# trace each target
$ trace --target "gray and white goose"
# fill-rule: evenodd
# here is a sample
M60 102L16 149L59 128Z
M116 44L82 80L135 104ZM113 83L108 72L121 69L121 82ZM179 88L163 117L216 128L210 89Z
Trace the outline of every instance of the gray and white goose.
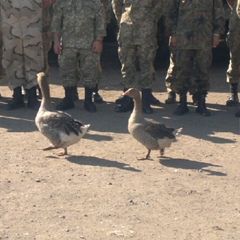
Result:
M165 125L151 119L144 119L142 112L142 104L140 92L133 88L131 88L125 92L124 95L127 95L133 98L134 102L134 108L129 118L128 123L128 130L131 135L139 142L146 147L148 151L146 157L137 160L143 160L150 159L151 150L160 150L160 156L164 156L164 151L166 147L170 147L172 143L176 141L176 135L182 131L182 128L177 129L171 128L166 127Z
M42 72L37 74L38 83L42 93L42 99L40 107L37 114L35 118L35 123L39 131L51 142L51 146L45 148L42 150L49 150L58 148L62 148L65 150L61 153L58 155L66 155L68 147L79 142L81 138L85 135L90 125L89 124L85 125L80 121L75 119L69 114L65 112L57 111L51 111L51 107L50 92L49 85L44 73Z

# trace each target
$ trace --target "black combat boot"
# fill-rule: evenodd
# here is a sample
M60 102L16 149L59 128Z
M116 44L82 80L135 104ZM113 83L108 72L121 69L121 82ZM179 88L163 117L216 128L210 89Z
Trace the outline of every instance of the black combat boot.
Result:
M27 106L32 109L38 110L40 106L40 102L38 100L37 95L36 91L37 93L37 87L35 86L27 90L28 100Z
M206 101L206 97L207 93L205 92L199 92L198 105L197 109L196 107L196 112L203 116L209 116L212 114L207 110L205 102Z
M229 98L226 102L226 106L237 106L239 102L238 95L238 83L233 83L231 84L230 85L230 92L231 94Z
M152 91L151 89L150 96L150 104L152 105L159 106L160 105L160 101L156 98L154 96L152 93Z
M117 99L116 98L115 103L120 105L125 98L125 97L126 96L122 95ZM123 91L123 93L127 91L129 88L124 88Z
M8 110L12 110L20 108L23 108L25 106L24 101L24 96L22 94L22 89L19 85L19 87L14 88L13 93L13 97L12 99L8 104L6 108Z
M176 98L176 93L172 91L168 93L168 97L165 101L166 104L172 104L177 103Z
M93 90L93 98L95 103L103 103L103 99L100 95L98 91L99 89L98 88L98 84L96 84L95 88Z
M143 113L150 114L154 113L153 112L153 110L150 105L151 95L151 89L142 89L142 107Z
M92 100L92 96L93 94L94 88L85 87L85 95L84 108L89 112L96 112L97 110L95 105Z
M182 92L184 93L180 93L180 103L175 111L174 110L174 115L176 115L180 116L185 114L189 112L189 110L187 106L187 97L186 92Z
M132 111L134 106L133 99L130 97L126 95L122 95L114 102L117 104L118 104L115 108L115 112L122 113L120 112L125 112ZM124 87L123 92L125 92L130 88L125 88Z
M71 109L75 107L73 99L74 92L74 88L76 87L64 87L65 92L65 96L61 102L56 106L56 110L64 111L65 110Z

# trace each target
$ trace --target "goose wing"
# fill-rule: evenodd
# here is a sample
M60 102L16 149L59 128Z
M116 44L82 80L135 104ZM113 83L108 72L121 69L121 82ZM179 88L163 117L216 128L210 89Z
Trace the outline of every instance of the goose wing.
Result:
M157 139L162 139L166 137L170 139L175 139L175 137L173 133L174 129L175 128L169 128L167 127L163 124L155 121L151 119L144 119L146 120L144 125L143 126L144 131L145 131L154 138Z
M72 133L76 135L77 136L82 133L81 127L84 126L83 123L78 120L74 119L72 116L67 113L58 111L59 112L45 112L45 113L42 117L41 121L43 126L47 127L50 130L56 132L61 132L65 134L69 135Z

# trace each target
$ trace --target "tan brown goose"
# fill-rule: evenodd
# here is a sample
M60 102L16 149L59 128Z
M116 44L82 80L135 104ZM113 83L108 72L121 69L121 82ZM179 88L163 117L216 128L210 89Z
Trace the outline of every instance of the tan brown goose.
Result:
M160 150L160 156L164 156L164 151L166 147L170 147L172 142L176 141L176 135L181 132L182 128L178 129L169 128L162 124L151 119L145 119L142 114L142 103L140 93L139 91L133 88L131 88L125 92L124 95L127 95L133 98L134 102L134 108L132 112L128 121L128 130L133 137L144 146L148 149L147 154L145 158L137 159L142 160L150 159L151 150Z
M49 150L59 148L63 148L65 152L58 154L63 155L67 154L67 148L72 145L78 143L83 136L84 136L88 129L90 125L85 125L80 121L75 119L67 113L59 111L51 111L51 105L49 85L46 78L44 73L42 72L37 75L37 77L39 86L42 92L42 99L41 104L35 119L35 123L39 131L47 138L48 138L52 145L42 150Z

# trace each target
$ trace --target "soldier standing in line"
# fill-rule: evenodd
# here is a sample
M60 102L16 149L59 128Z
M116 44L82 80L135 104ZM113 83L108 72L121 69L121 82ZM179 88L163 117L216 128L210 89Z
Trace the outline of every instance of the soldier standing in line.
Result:
M28 91L28 107L34 109L38 109L39 105L36 93L37 79L36 74L43 69L42 28L42 8L49 0L31 0L27 1L11 0L0 0L1 7L2 27L4 49L3 56L3 65L6 70L6 75L8 79L10 89L13 90L13 99L7 104L7 109L10 110L25 107L21 86Z
M229 98L226 102L227 107L228 106L237 106L239 103L238 92L238 88L240 76L240 24L240 20L237 14L237 0L227 0L228 5L231 9L231 13L229 25L229 29L227 37L227 44L229 48L230 54L230 59L228 68L227 73L227 81L230 85L230 90L231 94ZM238 115L236 112L236 116Z
M168 19L167 24L168 24L167 28L170 33L171 39L171 43L176 49L177 79L173 85L173 90L180 95L180 104L173 114L178 115L183 115L190 111L187 106L187 91L189 91L190 84L193 73L193 62L196 79L195 80L196 87L199 95L198 100L198 107L196 108L196 112L203 116L210 116L211 113L207 110L205 101L209 88L209 71L212 61L212 47L217 47L220 41L220 34L224 32L225 17L222 0L210 0L206 1L196 0L167 0L167 12L166 16Z
M102 70L100 62L99 63L99 69L98 80L96 85L93 90L93 99L95 103L103 103L103 99L99 93L99 83L102 77ZM103 5L105 20L105 27L106 29L109 23L110 23L111 17L111 0L101 0L101 1ZM78 100L79 99L77 89L77 84L75 88L74 100ZM81 79L82 78L80 66L78 70L79 79ZM78 64L81 65L81 63Z
M135 80L136 67L135 63L138 56L140 71L140 77L138 81L138 84L142 91L143 112L149 114L154 113L150 105L155 99L152 94L153 70L153 60L156 54L157 38L157 33L156 28L163 11L164 4L164 0L141 0L137 1L129 0L131 1L123 0L113 0L112 3L113 10L119 26L118 40L119 46L118 52L121 65L122 80L121 84L123 85L125 91L130 88ZM116 102L120 104L115 109L116 112L124 112L131 111L133 107L133 102L131 98L127 96L123 96L122 99L118 99Z
M172 86L174 83L172 82L176 81L177 68L175 63L176 59L176 47L171 46L171 37L170 40L170 47L169 45L170 51L170 62L165 79L165 83L167 90L168 94L168 98L165 101L166 104L172 104L177 103L176 98L176 93L173 91ZM198 95L194 81L194 74L190 82L189 92L191 96L192 94L192 100L194 105L197 105L198 101ZM194 64L193 67L194 69Z
M96 107L92 100L92 96L98 81L100 61L100 57L103 47L103 37L106 35L104 13L102 3L97 0L87 0L89 1L81 0L72 0L68 1L64 0L58 0L54 5L52 24L52 31L54 34L54 52L59 55L60 74L65 92L65 96L61 102L56 107L57 110L65 110L74 108L74 99L73 101L74 90L78 80L78 65L80 65L82 81L85 88L85 97L84 106L87 111L92 112L96 112ZM62 47L60 44L60 39L62 42Z

